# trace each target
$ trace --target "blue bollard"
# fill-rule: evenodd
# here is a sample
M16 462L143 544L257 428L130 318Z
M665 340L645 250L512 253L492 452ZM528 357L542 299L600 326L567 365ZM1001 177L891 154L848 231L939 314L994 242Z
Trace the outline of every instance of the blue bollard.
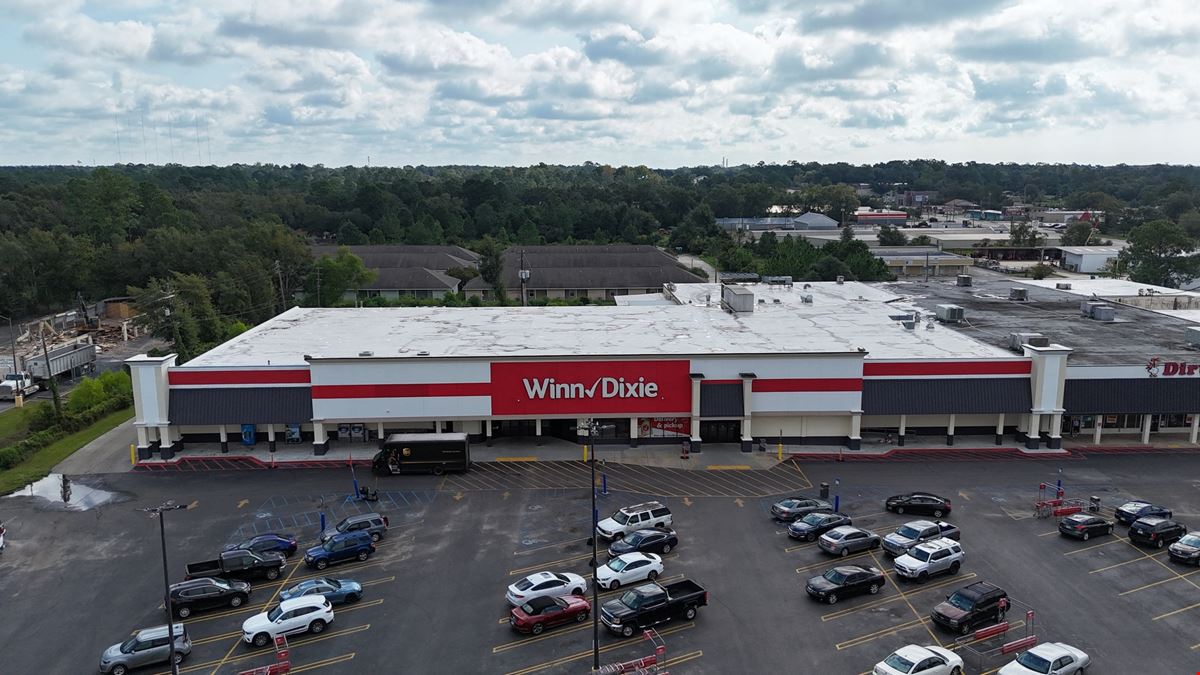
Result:
M359 486L358 482L355 477L353 480L353 496L356 500L359 496Z
M606 496L608 495L607 484L607 475L602 473L602 487L601 494Z
M325 513L322 511L320 514L320 531L323 533L326 528L326 520Z
M1057 481L1057 483L1056 487L1059 489L1063 488L1062 487L1062 480L1060 477Z
M840 495L834 495L834 511L835 513L840 511Z

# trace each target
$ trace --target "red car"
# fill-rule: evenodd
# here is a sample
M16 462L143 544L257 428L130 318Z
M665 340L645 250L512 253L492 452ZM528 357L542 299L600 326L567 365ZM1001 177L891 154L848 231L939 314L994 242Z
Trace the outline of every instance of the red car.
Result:
M582 596L571 595L559 597L538 597L512 609L510 615L510 626L519 633L539 635L547 628L571 622L583 622L589 618L591 607L589 601Z

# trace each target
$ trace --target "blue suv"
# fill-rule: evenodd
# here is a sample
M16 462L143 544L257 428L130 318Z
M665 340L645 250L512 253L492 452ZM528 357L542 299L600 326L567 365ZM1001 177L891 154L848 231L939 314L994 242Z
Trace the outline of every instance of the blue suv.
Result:
M368 531L353 531L336 534L325 541L322 545L311 548L306 551L304 559L305 563L308 567L323 570L330 565L352 560L365 561L377 550Z

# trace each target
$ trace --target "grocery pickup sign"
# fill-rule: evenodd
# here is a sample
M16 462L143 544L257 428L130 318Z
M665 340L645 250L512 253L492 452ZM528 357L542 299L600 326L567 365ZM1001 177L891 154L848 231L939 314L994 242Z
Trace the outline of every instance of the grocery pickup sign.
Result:
M495 362L491 364L491 405L493 415L533 415L672 413L691 414L690 362L686 360L645 360L639 361L548 362L541 361Z

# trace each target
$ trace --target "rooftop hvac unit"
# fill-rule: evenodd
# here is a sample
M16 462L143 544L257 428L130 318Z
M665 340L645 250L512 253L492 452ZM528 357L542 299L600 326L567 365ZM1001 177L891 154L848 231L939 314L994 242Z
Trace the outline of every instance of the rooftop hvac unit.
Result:
M1028 301L1028 289L1020 288L1010 288L1009 300L1016 301Z
M801 300L802 304L813 304L813 294L801 294Z
M773 299L773 304L781 304L781 299L777 298Z
M758 304L765 304L767 300L760 298L757 301Z
M1093 300L1081 301L1080 307L1081 315L1088 318L1094 318L1094 314L1095 308L1106 305L1102 302Z
M1091 318L1097 321L1107 322L1111 322L1115 320L1115 308L1109 305L1099 305L1093 308Z
M836 282L839 286L840 285L844 284L844 280L845 280L844 276L837 276L836 278Z
M902 322L903 328L910 330L914 330L917 322L912 320L906 320Z
M965 275L957 275L956 285L962 287L968 287L972 286L972 276L963 274Z
M1039 335L1031 338L1028 342L1029 345L1035 347L1049 347L1050 342L1048 337Z
M364 350L359 352L359 357L369 357L373 356L373 352Z
M1063 282L1056 283L1055 288L1059 290L1071 290L1072 286L1071 283Z
M949 323L959 323L963 321L965 317L965 311L962 307L950 304L940 304L935 307L936 316L939 321Z
M1188 327L1186 330L1186 335L1188 346L1194 348L1200 348L1200 327Z
M1015 332L1009 334L1009 348L1013 351L1018 352L1022 352L1022 346L1025 344L1032 344L1032 339L1044 337L1040 333L1022 332Z

